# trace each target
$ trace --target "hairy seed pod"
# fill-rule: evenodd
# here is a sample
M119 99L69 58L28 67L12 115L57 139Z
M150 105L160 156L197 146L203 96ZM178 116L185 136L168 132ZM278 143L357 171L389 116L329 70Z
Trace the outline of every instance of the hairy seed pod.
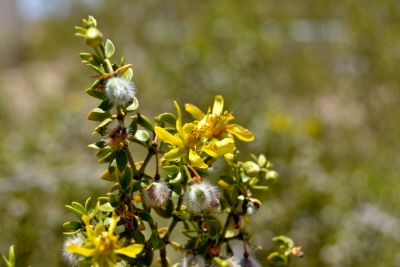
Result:
M108 79L107 80L105 86L105 91L108 99L113 103L117 105L125 106L131 101L132 101L135 96L135 88L134 83L130 81L120 77L112 77Z
M171 191L165 181L153 181L148 188L143 191L144 200L146 204L150 207L160 207L164 205L167 201L169 197Z

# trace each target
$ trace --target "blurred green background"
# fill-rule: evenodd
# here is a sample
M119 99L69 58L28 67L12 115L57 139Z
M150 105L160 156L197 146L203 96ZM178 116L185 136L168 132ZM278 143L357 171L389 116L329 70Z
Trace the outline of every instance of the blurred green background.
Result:
M257 135L254 143L241 145L242 155L264 153L274 163L282 178L262 198L266 200L253 223L255 243L271 247L270 237L286 233L305 249L306 257L293 262L293 266L343 267L356 266L372 267L400 266L399 176L400 168L399 138L400 134L400 2L395 0L277 1L189 1L1 0L0 8L0 252L5 253L10 244L15 244L20 266L48 267L66 266L61 257L62 237L62 223L70 218L63 206L73 200L83 201L89 195L99 196L107 191L110 185L98 179L103 167L96 164L94 153L85 146L94 139L91 135L94 124L85 120L87 111L97 103L83 92L91 81L92 73L79 63L78 51L87 50L82 40L73 36L73 27L89 14L96 17L104 34L113 40L119 53L134 65L134 78L142 111L150 117L162 111L173 111L172 100L195 103L204 109L212 103L215 93L224 95L227 107L234 112L238 122L250 128ZM264 266L266 252L254 254Z

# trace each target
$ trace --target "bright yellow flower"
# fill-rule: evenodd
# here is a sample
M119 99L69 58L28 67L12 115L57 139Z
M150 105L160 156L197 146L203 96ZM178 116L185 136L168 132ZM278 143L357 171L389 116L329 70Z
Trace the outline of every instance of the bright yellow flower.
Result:
M205 128L199 128L195 123L187 123L183 125L181 109L180 108L176 101L173 102L177 111L177 115L176 126L177 134L173 135L163 128L159 127L155 127L155 132L160 140L171 145L172 147L170 151L164 154L164 158L169 161L176 161L181 159L187 155L190 165L194 167L203 168L207 168L208 166L201 157L201 153L204 152L213 157L217 157L233 151L234 146L234 142L229 138L221 140L215 140L207 138Z
M242 141L249 142L254 140L254 136L252 132L245 128L237 124L231 123L232 120L234 120L234 116L227 111L223 111L224 101L222 96L219 95L215 97L213 106L211 111L209 110L206 114L202 112L199 108L191 104L186 104L185 107L186 111L192 115L196 119L197 123L197 128L202 129L205 131L206 136L220 140L224 138L231 138L235 137Z
M79 246L75 243L67 248L69 252L81 255L81 256L91 258L93 267L117 267L117 261L116 254L124 255L134 259L143 250L144 244L133 244L126 247L120 247L118 240L118 236L114 234L118 219L115 214L113 214L108 231L105 231L103 224L97 224L94 229L90 222L90 217L87 215L83 215L82 219L85 224L86 230L87 242L85 242L84 246Z

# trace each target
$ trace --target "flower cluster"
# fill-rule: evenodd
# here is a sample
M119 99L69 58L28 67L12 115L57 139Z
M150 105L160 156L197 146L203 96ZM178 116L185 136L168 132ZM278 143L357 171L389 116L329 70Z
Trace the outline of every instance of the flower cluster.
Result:
M235 137L242 141L251 142L254 138L253 134L247 129L239 125L230 123L234 118L232 114L227 111L223 111L223 96L216 96L212 109L205 114L197 107L191 104L185 104L186 111L192 115L195 121L183 124L181 110L178 104L174 102L177 113L176 127L177 133L173 134L169 132L165 129L160 127L155 127L155 131L159 139L171 146L170 151L165 154L164 158L169 161L179 161L184 160L184 163L187 163L194 167L203 168L207 168L208 164L204 162L203 155L207 155L213 158L233 153L235 146Z
M84 242L80 239L75 238L73 239L67 239L66 244L66 251L64 254L68 260L77 260L76 254L90 259L93 267L116 267L117 259L117 255L124 255L131 258L135 258L142 251L144 246L141 244L133 244L123 247L119 243L118 236L114 233L118 220L114 213L107 231L105 231L105 225L101 224L97 224L95 228L90 224L90 217L85 214L82 218L85 224L86 233L85 231L86 238Z
M170 266L167 247L171 247L184 256L179 266L205 266L222 267L255 266L257 261L249 257L250 239L253 233L245 226L261 206L261 201L255 197L254 190L267 191L270 183L276 181L277 173L272 169L273 165L263 155L241 162L236 144L237 140L247 142L253 141L254 137L251 131L233 122L234 118L231 112L224 110L224 98L217 95L212 106L205 113L193 104L185 104L185 110L193 117L192 121L184 122L180 105L174 101L176 114L163 113L156 116L153 121L139 112L139 103L136 97L136 90L132 81L133 71L130 64L125 64L123 59L112 61L115 50L114 44L108 39L103 43L103 35L97 28L97 23L92 16L83 21L83 27L77 27L77 35L84 38L87 44L94 49L94 53L80 53L83 62L98 74L96 79L86 91L91 96L101 100L100 104L89 112L88 119L97 123L94 133L99 139L88 147L96 150L97 161L107 166L100 178L112 184L110 191L98 199L94 207L88 199L85 204L73 202L65 207L77 216L77 220L66 222L64 226L68 235L64 245L64 258L72 265L83 264L95 267L134 266L150 266L158 254L161 267ZM286 252L271 253L268 259L272 266L286 266L289 255L300 255L299 250L288 243ZM209 169L218 157L224 157L227 161L228 172L218 177ZM231 241L242 242L244 253L240 255L233 255ZM174 229L180 229L182 244L175 242ZM136 153L139 147L147 152L143 160L138 158L140 154Z

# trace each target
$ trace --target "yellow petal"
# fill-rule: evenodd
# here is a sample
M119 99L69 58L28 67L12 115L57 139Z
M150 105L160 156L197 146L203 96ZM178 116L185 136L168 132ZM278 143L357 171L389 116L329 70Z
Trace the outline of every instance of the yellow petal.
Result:
M235 146L234 141L233 139L229 138L225 138L221 140L216 142L215 145L215 146L217 150L218 155L220 156L224 155L228 153L232 153Z
M81 247L76 244L73 244L68 247L67 246L67 251L72 253L81 255L85 257L90 257L94 255L95 253L95 248L87 248Z
M113 234L117 225L117 224L119 220L119 216L118 218L114 212L113 212L112 216L111 221L108 232L111 234Z
M234 154L232 153L228 153L224 155L225 161L226 159L227 164L231 166L233 164Z
M189 113L190 113L192 117L198 121L200 121L205 115L197 106L190 104L186 103L188 104L185 104L185 110Z
M136 257L143 249L144 245L142 244L134 244L126 247L114 250L116 252L114 253L121 254L127 256L131 258L136 258Z
M180 147L172 149L171 150L164 154L164 159L171 161L176 160L182 157L185 152L185 149Z
M214 115L221 115L223 111L224 101L223 97L221 95L217 95L215 98L213 106L212 113Z
M103 231L104 226L101 224L96 224L94 228L94 232L95 236L99 236Z
M201 158L195 151L191 150L189 152L189 158L191 165L191 166L201 168L208 168L208 165L204 163L204 162Z
M214 139L214 140L210 142L207 146L202 149L203 151L212 157L218 157L232 152L235 146L234 141L233 139L229 138L225 138L219 141L218 141Z
M82 217L82 221L84 222L86 230L86 234L89 240L94 241L92 240L96 240L96 238L92 225L90 223L90 216L86 214L85 213Z
M177 115L176 126L178 132L182 139L185 139L186 136L183 130L182 115L181 110L177 102L175 101L174 100L174 104L177 111Z
M179 146L177 147L183 146L183 143L181 139L177 136L173 135L167 131L163 128L159 127L155 127L154 130L158 138L164 142L172 145Z
M227 129L228 132L232 134L240 140L246 142L250 142L254 140L254 136L252 132L249 130L239 125L235 124L231 124Z

